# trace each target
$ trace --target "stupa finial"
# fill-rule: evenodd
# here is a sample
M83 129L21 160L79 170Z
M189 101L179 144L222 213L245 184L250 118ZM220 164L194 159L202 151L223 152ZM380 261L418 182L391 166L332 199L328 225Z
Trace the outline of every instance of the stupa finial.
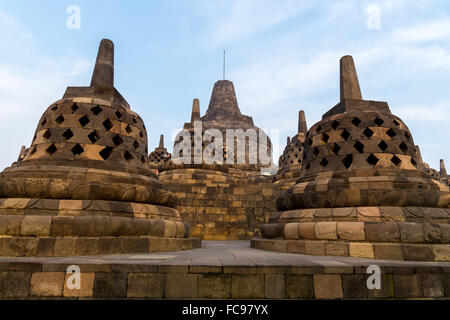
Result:
M91 83L91 87L114 87L114 45L112 41L107 39L103 39L100 44L92 78Z
M193 102L193 104L191 118L191 123L193 123L200 120L200 104L199 99L194 99Z
M160 136L159 148L164 148L164 136L162 133Z
M340 63L340 100L342 101L348 99L362 100L362 96L360 88L357 74L353 58L347 55L341 58Z
M447 174L445 164L443 159L440 159L440 177L443 178L447 177Z
M298 133L302 133L306 134L308 130L306 121L305 112L302 110L299 111L298 126Z

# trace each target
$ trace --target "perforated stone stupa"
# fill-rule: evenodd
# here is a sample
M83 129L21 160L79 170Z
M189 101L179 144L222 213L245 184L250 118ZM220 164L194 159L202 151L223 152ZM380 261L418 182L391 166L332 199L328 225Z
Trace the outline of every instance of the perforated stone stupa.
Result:
M20 161L0 173L0 256L68 256L181 250L200 247L199 239L189 239L189 226L181 220L179 212L175 208L177 201L176 196L165 188L148 166L147 133L143 121L114 87L114 44L108 40L102 40L100 46L90 87L69 87L61 100L54 103L45 111L39 122L30 148L21 154Z
M149 158L149 167L152 168L158 169L159 168L164 168L168 166L171 158L171 155L164 146L164 135L161 135L159 145L154 151L150 153Z
M310 128L307 134L300 180L276 201L279 211L271 216L270 223L262 226L262 235L267 240L257 239L251 242L255 248L312 254L363 257L385 259L434 261L450 261L450 195L449 188L420 169L414 142L410 131L403 121L391 113L386 102L363 100L353 60L349 55L340 60L340 77L341 101L324 115L322 120Z
M241 129L244 133L249 129L254 129L258 135L260 129L254 125L252 118L242 114L239 108L233 83L227 80L222 80L215 83L210 103L205 115L201 118L200 111L200 103L198 99L194 99L192 108L191 121L184 124L184 128L190 135L190 141L179 140L175 141L175 147L179 144L185 144L192 147L191 164L174 164L174 160L178 155L173 152L169 168L161 168L160 180L176 193L179 200L178 208L184 220L190 223L192 235L203 239L228 240L248 239L259 234L261 224L268 221L269 215L275 208L275 200L278 194L278 188L273 185L271 177L261 175L260 169L271 164L272 160L271 153L271 143L264 132L265 141L260 141L257 147L267 147L267 153L271 163L265 165L259 161L255 164L250 164L249 157L249 143L247 139L246 144L245 163L237 164L237 144L235 144L234 157L226 148L226 129ZM200 163L195 163L195 156L202 155L210 143L203 139L207 129L218 129L223 135L223 152L224 158L221 163L208 164L202 158ZM201 122L202 128L200 136L194 136L196 123ZM228 156L233 157L234 163L229 165L226 161Z
M279 157L279 168L277 173L274 178L274 183L284 190L290 188L299 178L302 166L304 148L307 131L307 126L305 114L303 110L299 111L298 127L298 131L296 135L292 137L288 137L287 144L282 155Z

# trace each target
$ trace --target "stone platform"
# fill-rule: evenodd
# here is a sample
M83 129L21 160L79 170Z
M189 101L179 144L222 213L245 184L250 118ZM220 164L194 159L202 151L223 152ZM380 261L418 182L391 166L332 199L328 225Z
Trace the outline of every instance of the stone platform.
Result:
M422 298L445 299L450 297L450 263L444 262L395 261L344 257L315 256L264 251L250 248L249 241L202 241L203 248L187 251L142 254L103 255L86 257L40 258L0 258L0 298L39 299L47 298L66 299L266 299L388 299ZM366 273L368 265L378 265L381 269L381 290L367 290L366 281L370 275ZM66 274L67 266L78 265L81 271L81 289L69 290L66 285L66 281L70 274Z

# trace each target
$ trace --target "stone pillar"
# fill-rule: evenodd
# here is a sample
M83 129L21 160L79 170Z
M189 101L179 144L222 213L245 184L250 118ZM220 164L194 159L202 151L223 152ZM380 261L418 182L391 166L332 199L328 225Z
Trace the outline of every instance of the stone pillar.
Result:
M161 135L160 137L159 148L164 148L164 135Z
M114 87L114 46L113 42L107 39L103 39L100 44L93 74L90 87Z
M348 99L362 100L362 96L356 71L354 62L352 56L343 56L340 61L340 89L341 101Z
M440 178L446 178L447 176L447 174L444 161L442 158L440 161Z
M306 134L308 130L306 121L305 112L302 110L299 111L298 128L298 133L302 133Z
M196 121L200 121L200 110L199 99L194 99L193 102L192 112L191 119L191 123L194 123Z

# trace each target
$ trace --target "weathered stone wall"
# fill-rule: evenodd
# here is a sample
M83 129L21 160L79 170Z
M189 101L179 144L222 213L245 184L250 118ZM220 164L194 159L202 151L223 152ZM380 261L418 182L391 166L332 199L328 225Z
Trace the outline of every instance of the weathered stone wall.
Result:
M271 214L276 211L275 200L281 193L281 189L274 185L270 177L259 176L258 172L251 173L225 167L223 171L210 169L191 168L187 169L175 169L162 172L159 179L172 191L178 196L178 204L177 208L181 215L183 220L189 223L191 227L191 236L209 240L244 240L260 235L260 227L263 223L267 223Z

